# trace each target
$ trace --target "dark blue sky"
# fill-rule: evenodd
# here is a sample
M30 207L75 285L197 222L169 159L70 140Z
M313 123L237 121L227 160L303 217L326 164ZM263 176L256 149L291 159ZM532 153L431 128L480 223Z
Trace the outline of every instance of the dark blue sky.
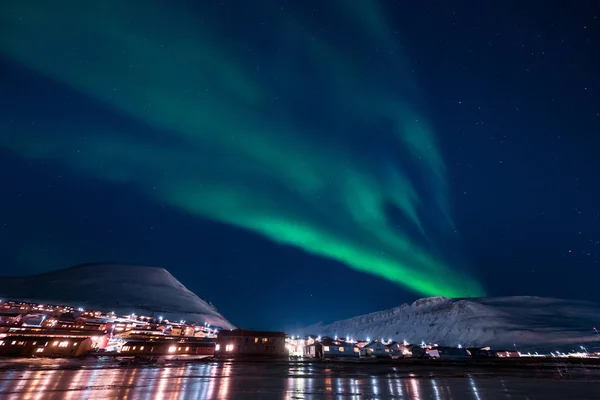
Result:
M600 301L596 289L600 274L600 7L598 2L529 1L481 2L399 2L385 1L384 13L409 65L400 80L416 83L413 96L436 133L448 172L449 200L458 236L436 243L448 259L462 259L469 273L490 296L537 295ZM421 296L383 278L351 269L340 262L314 256L294 246L279 244L254 232L204 218L160 201L139 188L135 181L114 182L63 164L58 159L29 157L9 146L0 148L0 179L3 188L0 203L0 274L25 275L87 262L112 261L165 267L192 291L213 302L232 323L248 328L279 329L339 319L411 302ZM0 57L0 126L14 135L40 129L38 134L72 129L86 136L86 129L118 129L150 143L160 143L161 135L134 116L109 106L86 93L23 64L5 54ZM363 148L357 145L350 149L369 165L387 150L385 145ZM327 116L327 109L307 107L300 117ZM218 11L225 20L240 18L233 6ZM189 4L190 18L202 19L203 7ZM267 44L257 59L268 68L270 61ZM350 48L361 37L339 34ZM241 32L232 27L227 43L235 43ZM312 28L318 32L325 19L315 17ZM378 74L364 67L364 59L356 60L364 74ZM335 31L336 17L331 18L327 31ZM259 19L258 11L247 20ZM282 6L293 9L293 1Z

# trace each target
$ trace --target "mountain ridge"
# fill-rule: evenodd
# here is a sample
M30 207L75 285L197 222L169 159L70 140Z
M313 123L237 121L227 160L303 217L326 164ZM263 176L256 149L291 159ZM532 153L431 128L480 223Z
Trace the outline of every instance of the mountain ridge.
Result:
M114 311L120 313L153 314L176 320L182 319L199 323L207 322L214 326L231 329L236 327L219 313L215 306L199 297L188 289L164 268L159 267L111 263L89 263L29 276L0 278L0 297L5 299L59 303L94 308L104 311Z
M530 296L514 296L490 298L450 298L438 297L418 299L411 304L405 304L389 309L366 314L326 324L319 323L303 328L300 333L343 337L348 336L359 339L372 338L392 339L400 341L406 340L412 343L434 343L451 346L495 346L505 347L568 346L589 344L600 345L600 336L593 331L593 327L600 324L600 306L592 302Z

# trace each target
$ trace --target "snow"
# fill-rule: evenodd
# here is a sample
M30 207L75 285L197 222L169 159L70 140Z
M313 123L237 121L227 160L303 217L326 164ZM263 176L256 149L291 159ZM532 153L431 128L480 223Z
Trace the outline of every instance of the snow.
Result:
M325 336L353 337L357 339L372 338L391 339L399 341L406 340L411 343L433 343L450 346L491 346L509 348L573 348L579 350L579 345L600 345L600 335L594 332L593 327L600 325L600 305L589 302L525 296L510 297L457 299L438 297L419 299L410 305L406 304L393 308L327 324L320 323L304 328L298 333Z
M213 326L234 330L235 326L222 316L215 307L189 290L164 268L116 264L86 264L69 268L37 275L22 277L0 277L0 299L7 300L33 301L43 303L68 305L107 312L113 311L118 314L154 315L175 321L182 320L191 321L202 324L206 322Z

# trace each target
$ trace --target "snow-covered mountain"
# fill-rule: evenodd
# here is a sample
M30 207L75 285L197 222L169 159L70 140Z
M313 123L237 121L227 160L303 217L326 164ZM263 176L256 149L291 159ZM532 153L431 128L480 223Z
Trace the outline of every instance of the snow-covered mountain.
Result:
M236 328L221 315L213 305L203 300L189 290L166 270L161 268L129 265L99 264L87 264L41 274L23 277L0 277L0 298L6 299L55 303L96 309L108 312L113 311L124 314L135 313L139 315L149 315L162 316L167 319L193 321L197 323L206 323L228 329Z
M553 346L570 347L594 343L600 346L600 336L594 331L594 327L600 328L600 306L594 303L546 298L521 296L513 297L454 299L441 297L423 298L410 305L406 304L387 310L372 313L324 325L320 323L303 329L297 333L359 338L406 340L412 343L434 343L451 346L483 346L531 348Z

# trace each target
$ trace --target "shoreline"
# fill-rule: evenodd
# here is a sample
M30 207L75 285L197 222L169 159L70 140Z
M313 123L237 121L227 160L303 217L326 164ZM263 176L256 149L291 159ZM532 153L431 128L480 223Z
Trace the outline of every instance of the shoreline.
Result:
M563 368L571 370L580 368L600 373L600 359L596 358L545 358L483 359L450 359L446 360L416 359L408 359L392 360L380 359L364 361L356 360L331 360L309 359L293 360L248 358L240 359L231 358L223 359L212 357L188 357L182 356L160 357L158 363L144 364L122 364L122 360L132 360L132 356L101 356L93 355L76 358L45 358L41 357L27 358L8 358L0 357L0 371L31 369L47 369L52 370L71 369L107 369L156 368L173 367L189 364L210 364L220 366L226 366L271 365L275 367L285 367L290 368L311 366L317 369L351 369L378 370L390 368L396 371L408 371L412 369L420 371L452 370L458 373L465 371L488 371L492 372L513 371L545 371Z

